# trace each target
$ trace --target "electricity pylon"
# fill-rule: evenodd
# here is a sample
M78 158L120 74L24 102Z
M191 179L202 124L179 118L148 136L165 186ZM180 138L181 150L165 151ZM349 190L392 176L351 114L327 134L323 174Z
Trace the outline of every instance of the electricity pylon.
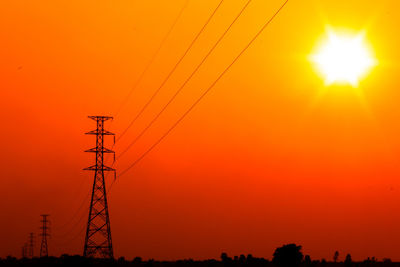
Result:
M27 249L28 245L26 242L22 247L22 258L26 258L27 256Z
M89 116L89 118L95 120L98 128L85 134L96 135L96 147L85 151L95 153L95 165L86 168L83 170L90 170L95 172L88 219L83 256L88 257L94 257L113 258L113 250L110 225L105 183L104 171L114 171L115 176L115 169L108 167L104 165L104 153L111 153L115 156L115 152L104 147L104 136L109 135L115 136L114 134L104 129L104 122L112 119L112 117L104 116Z
M29 235L29 248L28 255L31 259L32 258L34 257L34 235L35 234L31 233Z
M39 234L42 238L41 243L40 253L40 257L48 257L48 251L47 238L49 235L48 229L49 230L48 224L50 223L47 217L50 215L44 214L40 216L42 216L42 221L41 219L42 225L40 229L41 229L41 233Z

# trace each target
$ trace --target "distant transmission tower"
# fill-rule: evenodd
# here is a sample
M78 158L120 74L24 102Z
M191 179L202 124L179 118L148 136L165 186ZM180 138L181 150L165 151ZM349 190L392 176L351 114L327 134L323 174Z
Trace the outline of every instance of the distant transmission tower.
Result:
M95 165L86 168L83 170L88 170L95 171L90 207L83 254L86 257L94 257L113 258L113 250L110 225L105 183L104 171L114 171L114 178L115 176L115 169L105 166L103 161L104 159L104 153L113 153L115 157L115 152L104 147L104 135L115 135L108 131L104 130L104 122L113 118L112 117L104 116L89 116L89 118L95 120L98 128L85 134L96 135L96 147L85 151L95 153Z
M28 243L29 245L29 249L28 256L31 258L35 257L34 256L34 234L32 233L29 234L29 239Z
M26 258L27 256L27 251L28 245L26 242L22 247L22 258Z
M40 257L48 257L48 249L47 238L49 235L49 228L48 224L50 223L47 217L50 215L44 214L43 213L41 222L42 224L41 228L41 233L39 234L42 238L41 243L40 253Z

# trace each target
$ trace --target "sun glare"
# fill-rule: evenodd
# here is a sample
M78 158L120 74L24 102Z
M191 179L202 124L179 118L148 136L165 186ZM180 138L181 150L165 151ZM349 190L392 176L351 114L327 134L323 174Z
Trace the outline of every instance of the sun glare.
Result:
M353 86L358 86L359 82L370 70L376 63L376 61L372 56L368 46L365 41L365 36L363 32L355 35L333 32L335 31L329 30L326 38L317 49L315 53L311 56L311 60L316 66L318 70L322 75L327 85L334 84L349 84Z

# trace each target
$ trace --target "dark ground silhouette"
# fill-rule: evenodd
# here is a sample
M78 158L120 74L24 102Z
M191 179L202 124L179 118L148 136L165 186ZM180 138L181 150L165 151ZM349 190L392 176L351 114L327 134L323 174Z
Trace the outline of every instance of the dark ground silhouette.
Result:
M92 266L121 266L144 267L243 267L241 266L250 267L384 267L388 266L393 267L400 267L400 262L393 262L389 259L377 260L373 257L360 262L353 262L350 254L346 254L340 259L338 251L332 256L332 260L328 261L324 259L318 260L314 260L308 255L302 256L301 247L294 244L289 244L278 248L274 252L272 260L254 257L250 254L230 257L227 253L222 253L220 259L214 259L197 261L189 259L174 261L159 261L151 260L143 261L139 256L129 261L123 257L111 260L87 258L76 255L63 255L59 257L33 258L34 259L8 257L4 259L0 259L0 266Z

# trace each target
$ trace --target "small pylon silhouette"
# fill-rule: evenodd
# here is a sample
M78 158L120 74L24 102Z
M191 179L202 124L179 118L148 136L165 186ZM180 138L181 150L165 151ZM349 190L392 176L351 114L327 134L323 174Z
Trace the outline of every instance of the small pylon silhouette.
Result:
M35 234L31 233L29 235L29 243L28 241L29 247L28 256L31 258L35 257L34 256L34 243L35 245L34 235Z
M89 116L89 118L95 120L97 124L97 129L85 134L96 135L96 147L85 151L95 153L96 164L83 170L90 170L95 172L90 206L85 240L83 256L88 257L94 257L113 258L113 248L112 244L110 222L107 202L105 180L104 175L104 171L114 171L115 176L115 169L108 167L104 165L104 153L112 153L115 155L113 151L104 147L104 136L109 135L115 136L114 134L108 131L104 130L104 122L113 118L112 117L104 116Z
M42 220L41 219L42 226L39 228L41 229L41 233L39 234L42 238L41 243L40 253L40 257L48 257L48 249L47 238L49 235L49 228L48 224L50 223L48 219L48 216L50 215L44 214L42 216L41 214Z
M26 258L27 256L27 249L28 245L26 242L22 247L22 258Z

